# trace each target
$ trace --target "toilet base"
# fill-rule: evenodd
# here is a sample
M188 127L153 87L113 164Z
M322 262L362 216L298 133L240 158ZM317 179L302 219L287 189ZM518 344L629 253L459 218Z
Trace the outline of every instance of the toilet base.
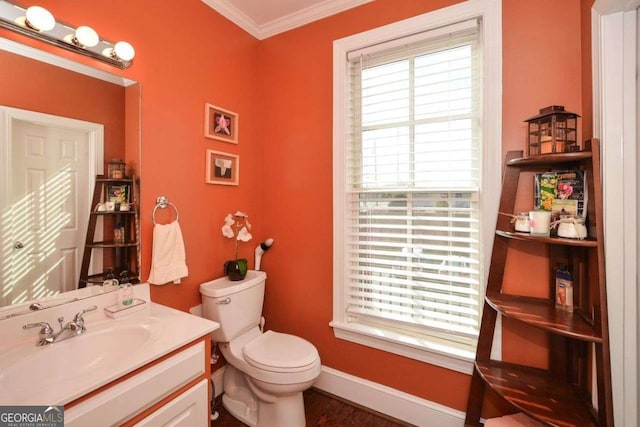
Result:
M251 427L257 426L258 406L258 402L256 397L251 391L244 375L244 374L231 365L227 365L224 373L223 386L224 392L222 398L223 405L231 415Z
M270 403L259 400L258 418L258 427L280 427L284 426L291 427L305 427L306 421L302 391L288 396L279 396L276 403Z
M228 412L238 420L251 427L304 427L306 423L303 398L303 393L295 393L295 394L278 398L276 403L270 403L259 401L258 405L258 409L251 409L245 402L231 398L229 395L223 393L222 400L223 405Z
M257 410L253 410L242 401L233 399L226 394L223 394L222 398L222 402L225 409L235 418L247 425L251 427L257 427Z
M306 423L303 398L303 393L296 393L294 395L279 397L276 403L270 403L259 401L257 410L252 410L245 402L231 398L229 395L223 393L222 400L223 405L228 412L238 420L251 427L280 427L284 426L293 427L304 427ZM260 421L258 421L258 414L259 413Z
M234 417L250 427L304 427L306 423L303 394L301 391L276 396L272 395L267 395L255 384L253 379L246 379L246 375L231 365L227 365L224 374L224 392L222 396L223 407ZM303 386L300 390L308 388L312 382ZM264 386L265 384L255 381L257 383Z

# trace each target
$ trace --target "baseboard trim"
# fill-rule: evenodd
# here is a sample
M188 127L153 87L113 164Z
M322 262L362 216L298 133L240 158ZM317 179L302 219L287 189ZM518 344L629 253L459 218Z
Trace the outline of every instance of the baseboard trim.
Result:
M418 426L459 427L463 425L465 416L464 412L402 392L398 390L327 367L323 366L320 376L313 387L342 399L402 421ZM215 386L215 398L223 394L223 378L225 366L214 371L212 376Z
M323 366L321 374L313 386L318 389L377 412L382 413L399 420L419 426L459 427L464 423L465 413L400 391L395 389Z

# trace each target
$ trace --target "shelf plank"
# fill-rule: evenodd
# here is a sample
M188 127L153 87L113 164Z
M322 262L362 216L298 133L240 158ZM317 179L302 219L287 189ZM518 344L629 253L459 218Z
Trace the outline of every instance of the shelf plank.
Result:
M133 215L137 212L130 210L128 211L93 211L89 214L94 215L100 216L111 215Z
M91 275L83 279L81 277L80 281L87 284L102 284L106 279L106 274L104 273L97 274ZM139 283L140 279L138 274L134 272L130 272L130 274L128 277L130 283L135 284ZM118 275L116 275L116 279L120 280L119 279Z
M592 151L581 151L579 152L553 154L548 154L535 156L523 157L512 159L506 162L506 166L529 167L539 167L546 168L552 165L581 162L592 158Z
M476 369L484 381L488 385L501 396L523 412L543 423L554 426L577 426L584 427L597 426L596 418L593 418L591 408L579 398L572 386L560 381L546 370L492 360L487 362L476 362Z
M597 247L598 243L596 239L588 238L583 240L558 237L535 236L528 233L496 230L496 235L507 238L517 240L533 241L546 244L550 244L581 247Z
M94 248L119 248L134 247L138 245L138 244L139 243L135 242L115 243L111 241L98 241L87 244L86 245L87 247Z
M602 334L576 313L569 313L563 310L557 309L551 300L503 294L495 296L485 296L486 302L497 311L504 315L543 330L583 341L598 343L602 343Z
M132 184L134 180L131 178L107 178L103 176L99 176L95 179L97 183L117 183L128 184Z

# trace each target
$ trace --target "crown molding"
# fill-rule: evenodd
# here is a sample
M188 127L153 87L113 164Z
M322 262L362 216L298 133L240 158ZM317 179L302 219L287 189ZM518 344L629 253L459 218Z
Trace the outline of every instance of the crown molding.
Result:
M249 17L234 6L227 0L202 0L205 4L225 17L246 31L254 37L260 39L259 34L259 27L254 20Z
M320 3L263 24L259 25L251 18L231 4L228 0L201 0L207 5L230 20L256 38L262 40L267 38L290 30L361 5L374 1L375 0L326 0Z
M325 0L323 2L264 24L260 28L261 40L275 35L310 23L339 13L359 6L374 1L372 0Z

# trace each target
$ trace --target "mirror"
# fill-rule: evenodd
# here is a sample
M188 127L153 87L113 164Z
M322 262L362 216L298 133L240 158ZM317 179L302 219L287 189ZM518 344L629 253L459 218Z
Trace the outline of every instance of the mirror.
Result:
M0 258L0 318L27 312L33 299L47 307L102 293L102 285L78 289L79 277L96 175L106 173L106 163L113 159L125 159L128 171L139 176L140 142L140 85L127 79L4 39L0 39L0 123L0 241L1 245ZM109 254L102 256L94 251L91 272L101 272L110 265ZM25 158L34 163L24 166ZM48 137L57 142L47 144Z

